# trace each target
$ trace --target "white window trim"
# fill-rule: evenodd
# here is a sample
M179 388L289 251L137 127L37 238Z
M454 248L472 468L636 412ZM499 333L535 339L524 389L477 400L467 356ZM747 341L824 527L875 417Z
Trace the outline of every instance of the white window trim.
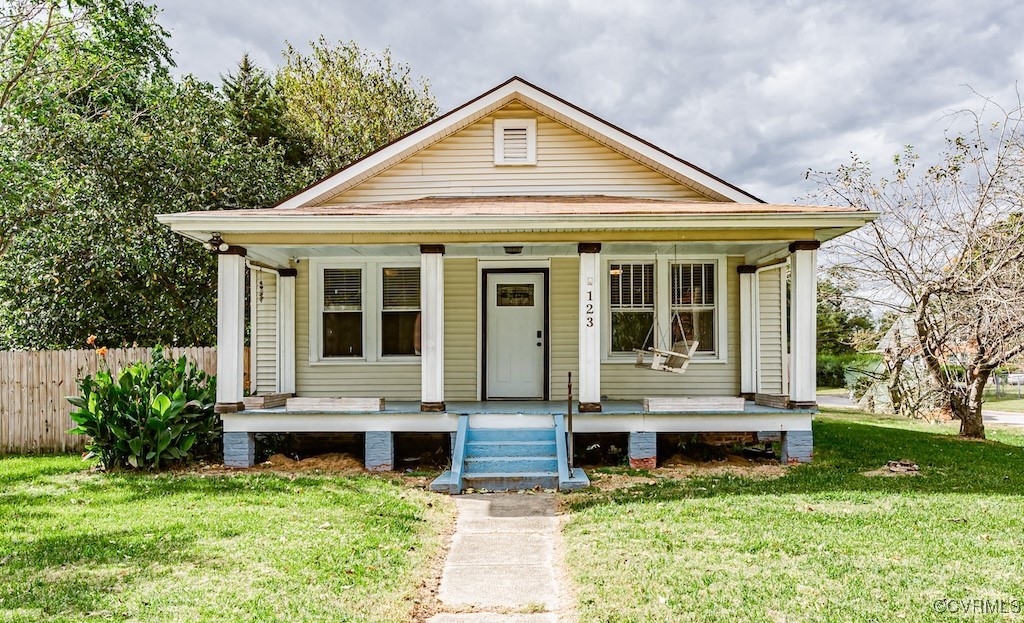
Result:
M601 280L602 296L602 363L621 364L634 364L636 359L633 353L611 353L610 265L618 263L655 263L655 328L653 339L659 348L670 348L672 344L664 344L665 336L661 328L669 325L671 321L670 298L670 265L674 263L715 263L717 293L715 305L716 339L716 354L695 354L690 365L708 363L723 364L728 362L728 294L727 255L675 255L668 257L644 255L617 255L602 258L603 275Z
M376 365L419 365L421 358L417 356L381 356L380 316L383 306L382 269L393 267L419 267L419 263L405 257L381 258L363 258L357 262L347 259L309 259L309 313L309 364L315 366ZM323 280L324 269L354 268L362 270L362 317L363 357L324 357L323 352L323 326L322 322Z
M499 166L524 166L537 165L537 122L535 118L506 118L494 120L494 165ZM527 157L525 161L504 161L504 130L508 128L525 128L527 135Z

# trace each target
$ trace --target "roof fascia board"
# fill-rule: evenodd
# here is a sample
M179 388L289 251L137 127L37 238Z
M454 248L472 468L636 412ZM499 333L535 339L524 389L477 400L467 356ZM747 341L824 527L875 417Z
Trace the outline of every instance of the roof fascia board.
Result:
M860 211L846 213L808 214L654 215L587 215L582 217L562 214L526 216L518 215L496 215L478 216L452 215L411 218L407 215L340 216L290 215L222 218L215 213L167 214L158 216L159 221L180 234L209 232L230 233L358 233L388 231L421 232L511 231L522 230L563 231L593 230L597 231L685 229L732 229L778 227L793 227L823 229L855 228L874 220L878 213Z

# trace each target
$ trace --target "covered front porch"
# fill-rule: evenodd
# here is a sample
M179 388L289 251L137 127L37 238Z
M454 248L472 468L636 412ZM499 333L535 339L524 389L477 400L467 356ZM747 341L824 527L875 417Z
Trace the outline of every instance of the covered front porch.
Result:
M459 421L511 431L534 424L555 427L561 417L567 432L629 432L642 465L658 432L774 432L801 443L783 448L789 461L810 460L810 423L815 404L816 253L821 241L861 225L866 216L831 208L658 201L605 197L436 198L370 206L262 210L168 216L174 230L202 241L218 256L218 410L224 417L229 463L251 463L252 435L263 432L365 431L368 445L387 449L393 432L458 432ZM242 362L247 326L251 329L253 394L279 396L286 407L245 409ZM636 365L636 352L654 348L688 355L675 361L676 374ZM694 403L651 409L648 401L690 398ZM565 421L570 402L576 418Z

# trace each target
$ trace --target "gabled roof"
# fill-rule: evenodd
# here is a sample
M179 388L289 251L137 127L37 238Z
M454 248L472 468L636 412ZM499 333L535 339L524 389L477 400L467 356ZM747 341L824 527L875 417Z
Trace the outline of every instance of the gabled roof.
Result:
M718 201L745 203L764 203L760 199L690 163L518 77L513 77L505 82L349 165L277 204L274 208L287 209L318 205L468 126L483 117L513 101L517 101L657 171Z

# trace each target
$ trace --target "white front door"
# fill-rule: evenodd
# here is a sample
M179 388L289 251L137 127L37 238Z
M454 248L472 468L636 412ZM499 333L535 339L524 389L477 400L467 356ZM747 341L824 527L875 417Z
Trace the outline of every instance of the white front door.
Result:
M544 275L539 273L491 273L487 276L486 339L486 368L487 398L543 399L544 395L544 373L546 341L547 337L544 333L545 307Z

